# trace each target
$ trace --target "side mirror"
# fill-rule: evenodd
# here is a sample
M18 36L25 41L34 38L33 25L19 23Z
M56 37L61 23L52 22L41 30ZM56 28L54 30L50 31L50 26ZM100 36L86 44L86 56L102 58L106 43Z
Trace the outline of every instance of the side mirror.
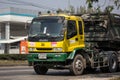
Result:
M29 31L30 25L32 20L28 20L25 24L25 28L27 32L28 35Z
M27 20L25 24L25 29L29 30L29 27L32 21L33 20Z

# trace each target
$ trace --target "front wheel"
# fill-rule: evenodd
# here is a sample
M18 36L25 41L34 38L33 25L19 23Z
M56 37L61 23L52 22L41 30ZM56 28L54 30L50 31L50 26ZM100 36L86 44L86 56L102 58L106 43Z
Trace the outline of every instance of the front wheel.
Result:
M48 69L47 67L42 66L35 64L37 65L33 65L35 66L33 67L35 72L38 74L39 74L43 75L47 73Z
M71 64L70 68L70 72L74 75L81 75L83 73L84 69L84 60L82 56L78 54L77 54Z

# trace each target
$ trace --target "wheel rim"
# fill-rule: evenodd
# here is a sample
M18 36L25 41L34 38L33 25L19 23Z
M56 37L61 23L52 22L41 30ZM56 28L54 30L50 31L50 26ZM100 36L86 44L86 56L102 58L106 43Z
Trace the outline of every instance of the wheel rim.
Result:
M83 64L82 64L81 60L78 59L75 63L75 70L79 73L83 68Z

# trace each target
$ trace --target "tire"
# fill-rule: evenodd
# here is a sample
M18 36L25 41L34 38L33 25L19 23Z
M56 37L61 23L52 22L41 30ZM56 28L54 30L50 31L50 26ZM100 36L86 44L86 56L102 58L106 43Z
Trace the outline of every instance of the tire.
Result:
M84 70L84 60L82 56L77 54L71 64L70 69L71 74L76 75L76 76L79 75L83 74Z
M33 67L35 72L37 73L35 74L45 75L47 73L48 69L47 67L42 66L38 65L34 65L34 67Z
M108 61L109 65L110 66L101 68L101 71L104 72L108 72L112 73L117 71L118 67L118 63L117 56L115 54L111 54L113 55L110 55L109 59L109 63Z

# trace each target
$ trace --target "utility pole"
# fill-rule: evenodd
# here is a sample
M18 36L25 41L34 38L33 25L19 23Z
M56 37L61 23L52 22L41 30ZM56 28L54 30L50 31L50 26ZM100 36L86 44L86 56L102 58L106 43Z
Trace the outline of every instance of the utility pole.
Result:
M10 36L10 24L11 23L7 22L5 24L5 39L8 40L9 40ZM5 54L9 54L10 44L7 44L6 42L4 52Z
M68 10L70 14L71 10L70 6L71 4L70 5L70 0L68 0Z

